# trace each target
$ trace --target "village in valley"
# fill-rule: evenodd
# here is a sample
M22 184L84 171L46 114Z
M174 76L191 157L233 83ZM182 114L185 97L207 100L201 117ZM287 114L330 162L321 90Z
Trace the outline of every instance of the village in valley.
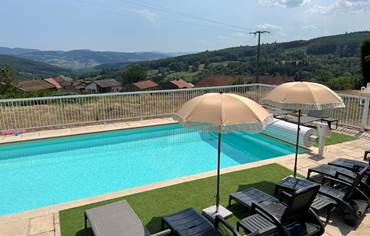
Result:
M76 80L67 76L62 75L44 79L32 80L23 80L17 82L16 87L19 92L30 93L35 93L43 91L79 94L108 93L142 91L156 90L173 89L190 89L196 87L204 87L223 86L240 84L244 84L244 82L252 80L252 78L246 77L227 75L211 75L205 76L200 80L194 84L181 79L169 80L165 82L159 83L149 79L135 82L123 85L120 79L101 79L87 78L83 80ZM264 84L277 85L284 83L288 81L288 76L266 76L259 76L259 82Z

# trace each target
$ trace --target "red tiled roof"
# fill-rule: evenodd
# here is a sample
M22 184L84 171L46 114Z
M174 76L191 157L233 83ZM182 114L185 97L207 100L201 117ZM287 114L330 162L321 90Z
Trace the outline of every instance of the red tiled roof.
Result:
M185 81L181 79L177 80L168 81L173 84L179 88L193 88L194 86L194 85Z
M51 84L55 86L57 89L61 89L63 87L57 82L59 81L57 81L53 78L48 78L44 80Z
M134 86L141 90L157 87L158 85L158 84L151 80L146 80L144 81L139 81L135 83L133 83L133 87Z

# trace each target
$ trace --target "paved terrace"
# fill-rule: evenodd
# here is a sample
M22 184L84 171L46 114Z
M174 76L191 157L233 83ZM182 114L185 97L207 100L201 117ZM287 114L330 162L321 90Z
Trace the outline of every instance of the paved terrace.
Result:
M0 236L60 236L59 218L58 213L61 210L102 201L123 196L176 184L215 175L214 171L195 175L162 182L142 187L134 188L90 198L43 208L6 216L0 216ZM362 160L363 156L365 150L370 148L369 134L361 135L359 140L328 146L324 157L319 157L314 154L318 151L314 148L307 154L303 154L299 155L298 172L303 175L306 175L308 168L326 163L338 157L344 157L358 160ZM18 136L12 136L0 137L0 144L10 142L62 136L105 131L154 125L173 123L173 119L155 119L151 120L98 125L93 126L28 133ZM358 228L354 229L348 226L334 213L333 218L326 227L325 235L370 235L370 213L366 216L361 224ZM288 155L282 157L251 163L229 168L223 169L221 173L224 173L256 167L276 162L288 168L292 169L294 162L294 155ZM340 131L348 133L348 130L343 129Z

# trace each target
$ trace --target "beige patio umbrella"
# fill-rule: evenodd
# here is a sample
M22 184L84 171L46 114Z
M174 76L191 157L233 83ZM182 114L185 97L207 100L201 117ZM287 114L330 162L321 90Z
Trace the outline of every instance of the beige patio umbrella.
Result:
M240 130L252 132L257 132L265 129L272 120L272 115L260 105L250 99L235 94L221 93L209 93L194 98L185 103L174 115L174 119L180 122L186 127L210 131L214 131L218 132L218 154L217 177L216 204L216 212L218 212L219 206L220 165L221 143L221 133L227 132L231 132L235 130Z
M321 110L335 108L341 108L345 107L342 99L333 91L329 88L321 84L310 82L290 82L282 84L276 87L264 98L263 97L262 103L268 105L282 109L289 110L293 110L298 112L298 120L297 137L295 158L294 173L294 178L296 175L297 166L298 148L300 127L300 123L301 113L303 109L312 110Z

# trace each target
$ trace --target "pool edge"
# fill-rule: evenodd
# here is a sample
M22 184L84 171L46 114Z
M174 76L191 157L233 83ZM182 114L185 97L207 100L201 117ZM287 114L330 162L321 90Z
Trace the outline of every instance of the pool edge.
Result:
M158 119L150 119L131 122L117 122L106 124L102 124L83 127L79 127L58 129L32 132L26 133L16 136L4 136L0 141L0 145L4 144L19 143L28 141L41 140L74 136L84 135L97 133L108 132L123 130L151 127L163 125L167 125L179 123L171 118L160 118Z

